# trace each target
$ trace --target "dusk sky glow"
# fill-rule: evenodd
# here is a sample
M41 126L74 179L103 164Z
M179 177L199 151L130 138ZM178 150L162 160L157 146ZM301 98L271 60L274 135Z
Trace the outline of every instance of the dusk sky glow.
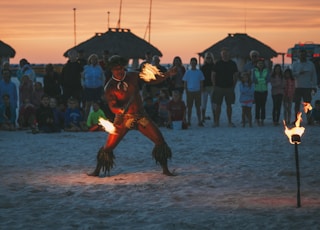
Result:
M299 42L309 42L320 43L320 0L284 0L280 1L274 0L264 1L242 0L228 0L217 2L210 0L199 0L195 1L187 0L152 0L151 35L150 42L163 53L161 63L171 63L174 56L181 56L184 63L188 63L190 58L217 42L223 39L230 33L245 33L257 39L279 52L286 52L288 48ZM120 0L105 1L101 0L81 1L71 0L67 1L59 0L48 2L40 0L32 0L26 1L16 0L2 2L0 10L0 40L12 46L16 51L16 57L10 60L11 63L18 63L21 58L26 58L32 63L65 63L66 59L62 54L74 45L74 12L72 8L76 8L76 40L78 44L92 37L97 32L106 32L108 28L108 11L109 13L109 27L116 27L119 17ZM123 0L120 24L121 28L128 28L137 36L144 38L149 18L150 0ZM148 33L144 39L148 40ZM280 58L276 59L280 63Z

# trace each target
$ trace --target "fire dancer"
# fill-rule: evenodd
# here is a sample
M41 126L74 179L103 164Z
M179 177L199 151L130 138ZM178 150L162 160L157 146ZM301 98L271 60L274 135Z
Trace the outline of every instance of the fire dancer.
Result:
M114 123L115 133L110 133L103 147L100 148L97 155L97 164L95 170L87 175L94 176L99 176L100 171L102 170L109 173L114 165L114 158L113 150L127 133L130 129L136 129L151 140L155 145L152 152L153 157L157 163L160 163L164 174L168 176L174 175L168 170L167 160L171 158L172 153L170 148L165 141L160 131L156 125L148 116L143 107L143 103L139 91L139 83L142 79L146 82L154 83L156 84L166 79L166 77L176 74L173 68L162 75L151 74L152 80L145 79L142 75L144 73L134 72L127 72L125 68L129 60L117 55L115 55L109 58L109 66L112 72L112 77L106 84L104 89L106 99L111 110L115 115Z

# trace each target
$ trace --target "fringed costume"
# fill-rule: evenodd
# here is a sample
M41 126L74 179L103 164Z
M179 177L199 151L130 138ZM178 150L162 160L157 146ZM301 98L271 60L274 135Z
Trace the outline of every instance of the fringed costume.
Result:
M138 72L126 72L124 68L124 63L122 58L118 56L112 56L110 61L111 69L113 76L107 83L105 87L105 96L111 111L115 114L114 125L116 133L110 133L103 147L101 147L97 155L97 166L93 173L87 175L94 176L98 176L101 170L105 173L109 174L114 165L114 161L115 157L113 151L126 134L129 131L133 129L137 130L150 139L155 145L152 154L155 161L161 165L164 174L170 176L174 175L168 170L167 160L171 158L172 155L171 150L165 141L158 127L148 116L143 107L143 103L139 91L139 84L140 78Z

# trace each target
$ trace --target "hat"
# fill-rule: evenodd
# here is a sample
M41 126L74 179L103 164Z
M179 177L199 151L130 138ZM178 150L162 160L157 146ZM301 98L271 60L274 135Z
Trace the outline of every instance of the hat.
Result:
M249 55L251 58L255 55L258 57L260 55L258 51L254 50L253 50L251 51L250 51Z
M108 67L111 68L115 67L116 66L126 66L128 64L128 60L125 58L118 55L114 55L110 57L108 63Z

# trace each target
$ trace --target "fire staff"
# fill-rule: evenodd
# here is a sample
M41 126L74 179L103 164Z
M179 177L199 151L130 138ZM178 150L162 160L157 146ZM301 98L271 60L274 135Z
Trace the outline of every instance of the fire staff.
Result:
M125 68L129 60L117 55L115 55L109 58L109 66L112 72L112 77L106 84L104 89L106 99L111 110L115 115L114 124L116 133L110 133L103 147L100 148L97 155L97 164L95 170L87 175L94 176L99 176L100 171L109 172L113 168L115 159L113 151L128 131L134 129L138 130L152 141L155 145L152 151L152 155L156 162L160 164L165 175L171 176L173 175L168 168L167 160L171 158L172 153L170 148L165 141L160 131L154 122L149 118L144 109L139 90L139 83L142 79L142 74L138 72L127 72ZM166 77L176 74L173 68L171 70L162 75L153 75L150 83L158 83L166 79ZM150 74L150 70L146 72Z

